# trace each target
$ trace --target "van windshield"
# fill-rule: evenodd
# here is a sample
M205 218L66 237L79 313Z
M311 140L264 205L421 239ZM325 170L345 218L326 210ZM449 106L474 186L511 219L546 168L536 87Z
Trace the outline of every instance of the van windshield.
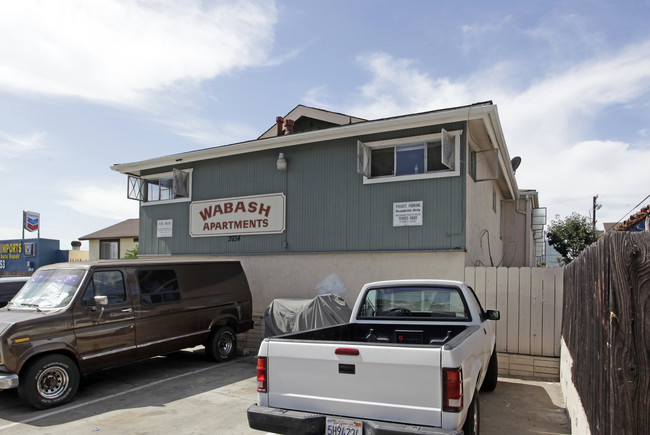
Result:
M73 297L86 272L84 269L49 269L45 270L37 270L30 279L8 304L8 308L22 308L26 307L38 310L43 309L62 308L69 304Z

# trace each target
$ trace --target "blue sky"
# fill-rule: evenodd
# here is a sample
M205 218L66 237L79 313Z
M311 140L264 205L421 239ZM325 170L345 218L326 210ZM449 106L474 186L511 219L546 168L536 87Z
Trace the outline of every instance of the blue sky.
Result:
M618 221L649 202L650 184L650 1L565 1L488 2L378 1L193 1L23 0L0 3L0 239L21 238L22 209L41 213L41 237L61 240L61 249L68 249L74 239L138 215L138 202L126 199L126 178L110 169L111 165L253 139L273 125L275 118L302 104L369 119L426 111L492 100L497 106L510 155L523 157L517 175L519 189L537 189L541 205L548 208L549 220L576 212L589 216L594 195L599 194L598 223Z

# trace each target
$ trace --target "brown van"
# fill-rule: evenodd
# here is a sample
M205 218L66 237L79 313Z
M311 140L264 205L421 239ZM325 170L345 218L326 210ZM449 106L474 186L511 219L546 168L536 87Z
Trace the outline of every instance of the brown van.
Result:
M64 263L40 267L5 308L0 309L0 389L17 388L21 398L37 409L52 407L71 401L76 392L81 375L185 348L203 344L209 358L215 361L229 360L236 352L236 335L253 327L251 292L240 262L205 259L166 258L147 260L128 260Z

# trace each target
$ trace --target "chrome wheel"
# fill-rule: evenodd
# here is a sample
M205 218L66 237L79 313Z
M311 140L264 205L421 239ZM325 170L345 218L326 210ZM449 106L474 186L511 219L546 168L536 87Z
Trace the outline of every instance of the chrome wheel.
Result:
M206 343L206 351L207 355L211 360L219 362L226 361L234 357L237 347L237 339L234 330L230 327L224 326L219 329L211 333Z
M54 365L49 367L40 374L37 380L37 390L39 395L46 399L56 399L65 393L70 382L67 370L65 368L58 365Z
M220 335L218 339L217 346L219 354L223 357L228 357L232 354L234 345L234 340L232 335L227 331Z

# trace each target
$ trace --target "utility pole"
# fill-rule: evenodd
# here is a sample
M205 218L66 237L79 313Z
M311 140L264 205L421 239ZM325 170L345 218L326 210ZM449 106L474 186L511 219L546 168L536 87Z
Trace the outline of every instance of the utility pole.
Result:
M594 195L596 196L593 196L593 203L592 222L593 228L595 231L596 225L596 211L600 209L602 206L602 204L598 204L597 199L598 199L598 195Z

